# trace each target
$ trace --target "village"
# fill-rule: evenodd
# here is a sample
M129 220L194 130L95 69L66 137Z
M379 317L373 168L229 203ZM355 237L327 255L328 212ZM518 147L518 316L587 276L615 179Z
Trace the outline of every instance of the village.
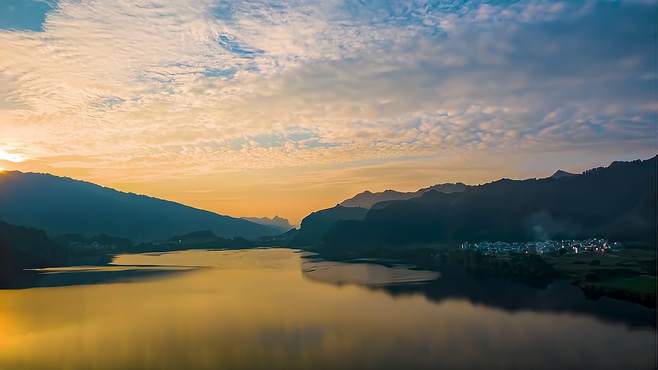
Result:
M537 241L513 242L496 241L494 242L487 241L471 242L466 241L461 244L461 249L470 250L475 250L487 255L495 256L515 254L537 254L541 255L548 254L556 255L573 254L592 254L601 255L620 250L623 246L618 242L611 242L605 239L599 238L590 238L582 240L559 240Z

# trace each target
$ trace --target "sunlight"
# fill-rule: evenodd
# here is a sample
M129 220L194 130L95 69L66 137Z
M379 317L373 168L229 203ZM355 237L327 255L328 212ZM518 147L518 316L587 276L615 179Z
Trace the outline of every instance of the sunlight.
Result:
M5 150L1 149L0 150L0 160L16 163L24 162L25 158L22 154L11 153Z

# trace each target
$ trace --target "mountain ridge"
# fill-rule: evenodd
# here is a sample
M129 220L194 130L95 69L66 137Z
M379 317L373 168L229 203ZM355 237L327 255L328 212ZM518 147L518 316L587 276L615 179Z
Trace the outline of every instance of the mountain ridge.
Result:
M627 241L634 240L655 243L656 166L658 155L649 159L624 162L614 162L608 166L588 170L578 175L519 180L501 179L484 184L469 187L461 192L448 193L429 191L410 199L379 202L359 218L341 218L332 208L315 212L332 222L314 226L314 230L324 230L323 235L315 233L311 247L349 250L370 247L445 242L456 243L466 240L544 240L548 238L568 238L598 236ZM305 233L303 222L299 233ZM315 222L322 221L316 217Z
M465 190L468 186L460 182L456 183L449 183L437 184L424 188L422 188L414 192L404 192L388 189L381 192L372 192L368 190L362 192L354 196L339 203L341 206L348 207L372 208L376 204L383 201L398 200L405 200L421 196L423 193L430 191L437 191L449 193L452 192L457 192Z
M106 234L141 241L164 239L171 236L206 229L226 237L256 237L279 234L278 230L267 226L256 224L246 220L192 207L176 202L136 193L126 192L85 181L43 173L8 171L0 174L0 219L16 225L34 227L45 231L52 235L71 233L89 236L100 234Z

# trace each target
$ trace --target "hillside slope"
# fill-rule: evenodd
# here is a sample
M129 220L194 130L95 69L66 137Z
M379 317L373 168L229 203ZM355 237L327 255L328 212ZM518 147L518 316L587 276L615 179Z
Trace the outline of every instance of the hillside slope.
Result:
M136 194L122 192L90 183L46 174L26 173L13 171L0 174L0 219L12 224L33 227L43 230L52 235L70 233L88 236L104 234L127 238L137 241L146 241L167 238L177 234L182 234L202 230L209 230L222 237L256 237L279 234L278 230L248 221L194 208L173 202Z
M496 240L514 241L570 238L603 237L620 241L632 241L656 244L656 157L644 161L614 162L609 167L593 169L577 175L524 180L503 179L454 193L426 192L423 196L407 200L380 202L361 219L341 220L323 226L324 234L316 239L325 248L359 249L391 245L406 245L424 243L457 243L461 241ZM299 232L304 232L304 224Z

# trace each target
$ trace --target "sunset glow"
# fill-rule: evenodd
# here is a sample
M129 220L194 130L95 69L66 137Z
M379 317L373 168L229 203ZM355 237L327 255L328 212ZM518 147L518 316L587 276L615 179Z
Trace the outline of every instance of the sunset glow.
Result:
M539 1L497 2L386 1L227 1L219 0L131 1L4 1L0 6L0 146L0 164L10 169L53 173L174 200L230 215L282 215L296 222L312 210L330 206L361 190L413 190L436 183L455 181L478 183L501 177L549 176L558 166L574 172L620 159L648 158L655 153L658 106L656 62L656 3L651 1L591 2L549 2Z
M4 161L16 163L19 163L24 161L24 157L22 155L11 153L5 151L0 149L0 161Z
M277 370L580 369L604 370L657 368L656 275L658 208L658 0L0 0L0 370L247 369Z

